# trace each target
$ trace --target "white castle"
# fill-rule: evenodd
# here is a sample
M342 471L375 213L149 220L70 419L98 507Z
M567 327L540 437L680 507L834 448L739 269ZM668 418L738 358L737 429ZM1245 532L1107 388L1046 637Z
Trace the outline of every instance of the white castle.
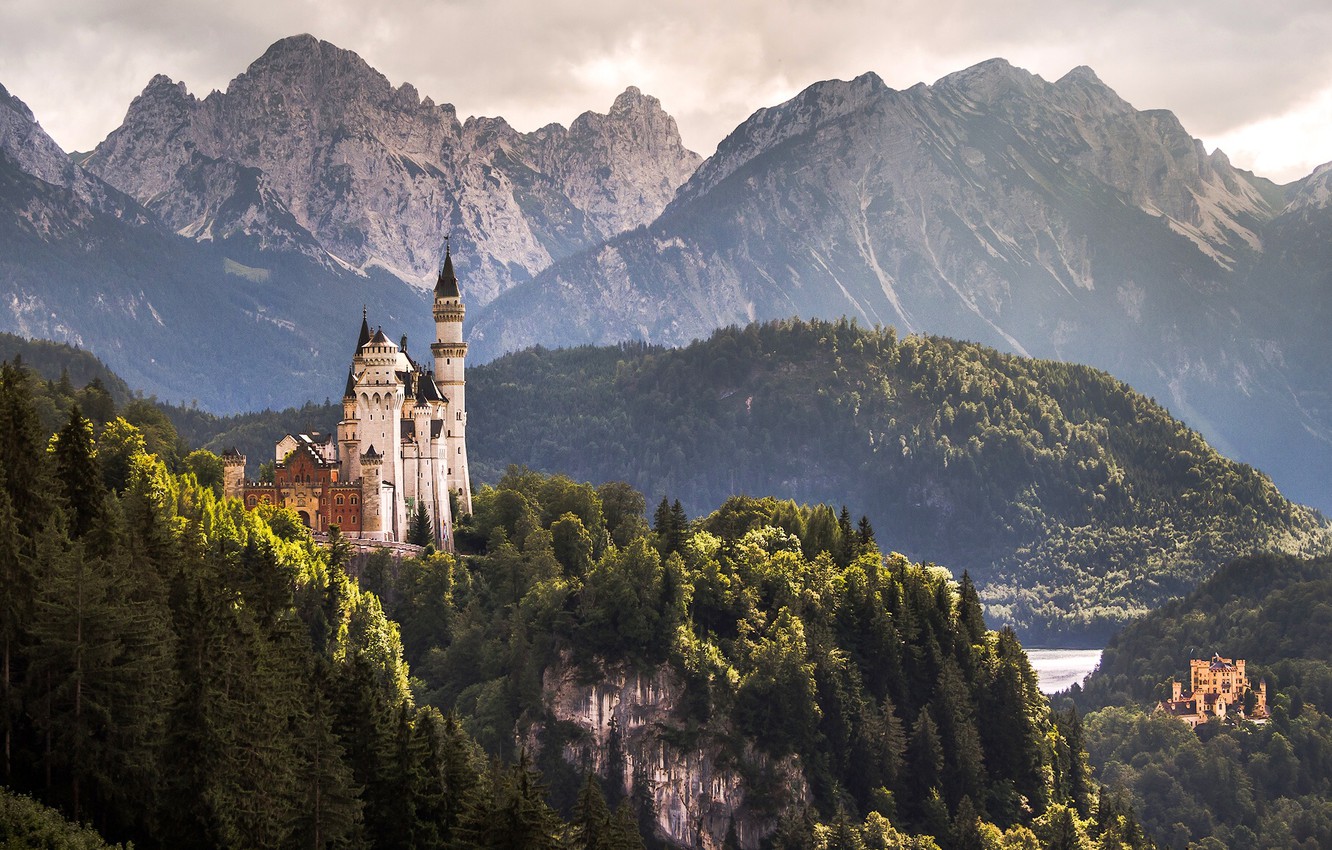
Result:
M271 503L293 509L313 532L327 532L332 525L349 537L381 541L405 541L412 516L423 504L430 519L436 546L452 550L453 508L466 515L472 510L466 442L464 307L448 249L434 291L435 342L431 346L433 370L414 362L405 351L406 339L395 345L380 328L372 334L365 312L342 403L344 413L334 436L288 434L276 444L274 478L271 483L244 480L245 457L233 449L223 454L225 496L242 498L247 508Z

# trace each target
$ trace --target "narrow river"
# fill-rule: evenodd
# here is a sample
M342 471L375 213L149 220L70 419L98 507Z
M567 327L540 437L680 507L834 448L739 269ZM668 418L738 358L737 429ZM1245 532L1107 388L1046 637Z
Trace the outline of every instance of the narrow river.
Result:
M1041 691L1048 694L1066 689L1075 683L1080 683L1099 663L1101 650L1049 648L1051 649L1027 649L1026 653L1037 674Z

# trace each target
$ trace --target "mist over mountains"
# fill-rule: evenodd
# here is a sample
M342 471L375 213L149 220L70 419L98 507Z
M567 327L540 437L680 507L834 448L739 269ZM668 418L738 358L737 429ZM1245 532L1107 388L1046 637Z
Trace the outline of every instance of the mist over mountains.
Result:
M78 342L146 390L220 409L281 405L337 393L359 304L370 304L371 320L423 347L432 332L421 286L432 274L447 233L469 303L472 350L478 362L521 347L641 340L680 345L729 324L792 316L836 318L974 340L1005 350L1101 367L1162 402L1229 455L1263 468L1296 499L1332 509L1332 409L1327 324L1332 296L1328 167L1284 188L1233 167L1220 151L1208 154L1169 111L1137 111L1084 67L1051 83L997 59L900 92L873 75L814 84L792 100L756 112L699 165L656 100L629 88L608 111L523 134L496 118L460 118L405 84L396 88L353 53L300 35L276 43L227 88L200 99L160 75L130 107L124 124L76 164L62 154L16 99L0 98L4 259L0 288L14 310L5 330Z

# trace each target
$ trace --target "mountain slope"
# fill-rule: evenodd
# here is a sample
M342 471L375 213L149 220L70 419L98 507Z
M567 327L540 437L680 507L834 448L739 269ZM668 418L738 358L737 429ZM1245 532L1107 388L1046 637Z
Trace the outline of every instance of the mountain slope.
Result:
M1259 547L1294 552L1328 546L1324 519L1287 501L1264 475L1220 456L1198 435L1125 385L1094 369L1015 357L973 344L860 329L843 324L794 322L729 329L679 351L638 346L519 352L469 372L471 455L477 477L494 479L508 462L599 481L625 479L655 498L679 498L692 514L710 510L733 493L768 493L809 503L842 500L871 519L881 546L971 571L996 621L1016 623L1028 640L1097 641L1134 615L1186 591L1227 559Z
M1257 316L1259 293L1288 302L1285 265L1255 277L1274 216L1273 187L1230 166L1222 153L1208 155L1169 112L1135 110L1083 67L1052 83L996 60L905 91L890 90L874 75L817 84L785 104L758 112L718 147L654 224L555 265L479 312L471 335L474 352L483 359L527 344L562 345L635 339L679 345L727 324L782 317L858 317L861 321L976 340L1011 352L1095 364L1161 400L1228 451L1290 480L1301 497L1332 506L1332 493L1316 479L1332 477L1332 414L1293 402L1286 386L1300 382L1283 355L1303 343L1326 355L1326 334L1296 339Z
M131 105L124 122L84 162L87 168L158 213L175 230L198 239L220 238L202 211L234 200L234 189L200 178L199 169L221 163L232 169L253 169L260 191L250 190L249 202L271 213L246 225L245 232L264 237L274 226L285 235L293 222L330 262L362 270L378 267L421 287L432 283L446 235L452 234L455 257L474 303L483 303L557 259L654 219L699 161L682 146L675 123L656 100L632 88L617 98L608 114L584 113L568 129L556 124L522 135L499 118L470 118L460 123L453 106L422 99L409 83L395 88L356 54L304 35L279 40L223 91L198 99L164 76L155 77Z
M0 299L9 308L0 315L0 330L73 344L93 352L131 385L173 401L196 402L214 409L256 408L338 391L345 376L346 351L355 339L355 304L374 303L376 318L423 341L433 330L425 295L380 272L364 276L314 263L299 250L300 230L290 223L293 244L280 247L244 232L219 243L187 241L161 225L156 215L71 162L46 135L23 104L6 94L0 101ZM221 207L213 220L233 221L233 210ZM247 174L232 172L233 185L243 186Z

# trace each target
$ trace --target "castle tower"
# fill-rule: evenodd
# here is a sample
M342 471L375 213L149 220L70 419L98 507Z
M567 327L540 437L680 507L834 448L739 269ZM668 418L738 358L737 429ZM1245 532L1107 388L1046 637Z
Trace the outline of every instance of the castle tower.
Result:
M457 493L460 513L471 514L472 506L466 444L466 406L464 364L467 347L463 333L464 308L449 250L446 245L446 256L436 284L433 313L436 326L436 341L431 347L435 363L434 379L438 390L448 402L445 436L447 458L445 474L448 490Z
M379 540L386 539L381 497L382 471L382 458L372 444L361 457L360 462L362 472L361 499L361 524L362 536Z
M222 454L223 473L223 494L225 498L241 498L244 493L246 457L233 447L227 450Z
M341 480L348 482L357 481L361 476L357 405L355 367L349 369L344 396L342 400L343 416L337 427L337 436L341 469ZM368 329L363 330L368 339Z

